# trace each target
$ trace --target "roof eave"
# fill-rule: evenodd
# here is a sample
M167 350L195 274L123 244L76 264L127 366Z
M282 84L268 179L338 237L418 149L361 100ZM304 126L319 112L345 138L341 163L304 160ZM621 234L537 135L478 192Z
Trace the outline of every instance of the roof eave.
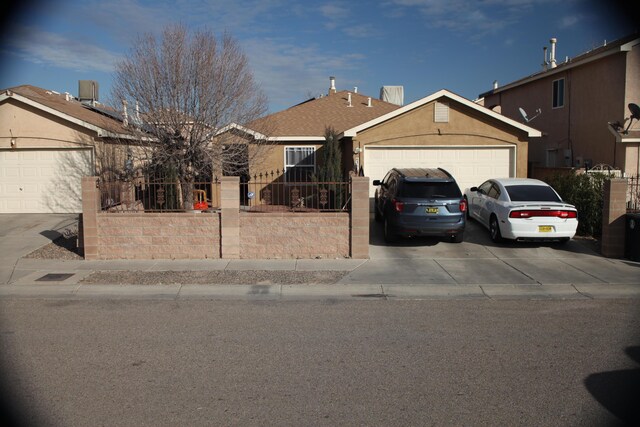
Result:
M132 135L126 134L115 133L103 128L66 114L23 96L14 92L13 91L10 95L5 92L0 96L0 103L6 99L15 99L23 103L57 117L78 125L95 132L98 136L103 137L126 139L135 139Z
M479 98L483 98L495 94L544 78L581 66L617 53L631 51L634 46L640 44L640 37L629 42L606 50L596 55L591 56L578 61L560 64L560 66L534 74L528 77L482 93L478 95Z
M369 128L419 107L442 97L446 97L469 107L480 112L519 129L527 133L527 137L542 137L541 131L522 124L462 97L444 89L437 92L377 118L363 124L347 130L340 135L342 137L356 137L358 132Z

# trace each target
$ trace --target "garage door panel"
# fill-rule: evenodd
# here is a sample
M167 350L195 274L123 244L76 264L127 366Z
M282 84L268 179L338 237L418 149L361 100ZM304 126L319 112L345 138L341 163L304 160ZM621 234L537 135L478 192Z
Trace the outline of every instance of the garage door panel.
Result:
M481 184L484 180L493 177L505 177L512 176L514 155L512 147L422 147L366 147L364 153L364 167L365 175L369 176L371 180L383 178L388 170L395 167L441 167L449 171L456 179L461 189ZM375 187L370 185L370 197L374 197Z
M93 175L92 150L40 150L8 151L0 151L0 184L0 213L75 213L81 211L81 176Z

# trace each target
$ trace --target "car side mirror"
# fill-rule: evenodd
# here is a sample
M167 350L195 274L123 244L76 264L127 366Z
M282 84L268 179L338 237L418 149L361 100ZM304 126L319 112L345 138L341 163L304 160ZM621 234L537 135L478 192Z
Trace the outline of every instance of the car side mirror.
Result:
M381 181L379 180L373 180L372 184L375 186L379 186L381 185Z
M478 187L474 187L476 186L472 187L471 186L470 191L474 192L478 192Z

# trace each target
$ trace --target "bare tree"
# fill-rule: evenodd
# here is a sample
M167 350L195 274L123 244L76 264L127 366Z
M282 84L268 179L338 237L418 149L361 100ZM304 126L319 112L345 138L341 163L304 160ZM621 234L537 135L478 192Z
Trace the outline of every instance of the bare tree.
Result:
M263 155L258 147L265 141L240 139L231 134L213 137L221 128L232 123L243 125L263 115L268 110L266 97L255 82L246 57L237 43L228 33L219 40L209 31L201 31L191 34L182 26L166 27L159 39L150 34L139 36L130 52L116 67L113 91L114 99L122 100L129 126L140 133L141 138L150 141L144 150L137 150L144 158L139 160L155 165L172 169L183 188L183 199L186 205L191 203L193 183L212 173L230 173L247 168L254 158Z

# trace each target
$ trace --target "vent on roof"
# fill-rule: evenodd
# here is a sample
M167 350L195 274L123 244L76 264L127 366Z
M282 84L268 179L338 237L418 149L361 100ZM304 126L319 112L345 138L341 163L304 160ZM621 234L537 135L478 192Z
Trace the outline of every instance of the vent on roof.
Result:
M97 81L89 80L79 80L79 94L78 98L81 102L84 101L88 101L94 103L99 100L99 86Z
M404 101L403 86L383 86L380 91L380 100L401 106L402 106Z

